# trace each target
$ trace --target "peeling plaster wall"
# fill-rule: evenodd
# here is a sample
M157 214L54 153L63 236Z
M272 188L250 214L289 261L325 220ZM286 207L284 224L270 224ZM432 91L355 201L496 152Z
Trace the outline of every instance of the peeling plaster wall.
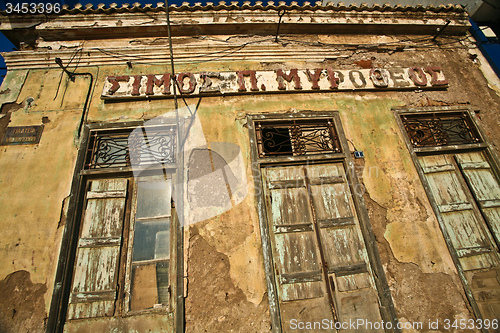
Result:
M458 277L435 217L390 108L400 106L469 105L482 111L478 114L493 144L500 144L499 97L490 89L478 68L463 50L432 50L404 52L375 52L359 48L340 52L336 60L312 62L289 59L267 59L261 62L241 60L177 65L176 72L226 71L332 67L342 69L351 69L366 66L380 67L441 66L451 85L444 91L339 92L304 94L203 97L198 111L207 142L231 142L240 146L246 165L249 193L244 201L226 213L186 228L185 259L187 265L186 332L270 331L270 320L258 217L255 203L246 115L252 113L295 112L299 110L326 111L338 110L347 136L367 158L357 161L366 190L364 197L399 319L403 322L473 318ZM0 236L0 277L5 285L27 285L15 292L19 299L34 297L35 310L19 305L14 316L5 311L6 328L14 325L16 316L32 320L25 323L33 332L41 331L49 309L62 234L61 204L69 194L77 151L76 136L89 80L79 76L73 83L57 69L30 71L15 100L17 107L3 106L2 113L10 116L9 126L42 124L42 118L47 117L41 141L37 146L0 146L0 203L2 232ZM136 64L130 69L121 61L111 66L90 67L84 70L94 73L95 85L90 102L87 121L101 123L151 119L175 108L172 99L104 103L100 97L105 78L114 75L158 74L166 71L165 66ZM76 332L108 329L112 331L172 331L171 317L141 316L127 319L96 319L68 325L68 331ZM4 287L6 295L0 302L0 308L5 308L14 296L14 287ZM323 43L337 43L348 37L320 36ZM6 80L1 91L10 84L16 88L21 84ZM27 97L34 97L35 103L28 107L25 103ZM374 39L354 37L359 42L367 42ZM197 103L197 99L189 98L187 103ZM380 35L379 40L391 39Z
M44 332L44 326L50 304L61 239L62 229L60 223L62 202L69 194L71 182L77 150L74 143L74 136L77 129L80 113L75 107L81 102L79 94L75 94L76 99L61 106L61 100L51 100L55 92L53 78L45 72L34 72L29 75L21 89L16 82L4 81L4 86L20 89L15 108L8 104L3 106L2 111L10 120L9 126L45 125L40 143L35 145L0 146L0 207L1 211L0 256L2 260L0 267L0 280L9 275L8 283L17 285L18 272L25 272L35 286L42 285L43 292L37 292L27 287L17 291L16 299L21 300L36 297L37 308L33 312L30 306L16 307L17 315L32 318L25 324L27 331ZM2 306L10 305L12 295L6 292L2 298ZM7 332L14 332L18 329L7 321L5 325ZM35 98L34 104L30 107L23 101L30 96ZM65 108L66 105L76 105L72 108ZM51 74L59 75L53 71Z

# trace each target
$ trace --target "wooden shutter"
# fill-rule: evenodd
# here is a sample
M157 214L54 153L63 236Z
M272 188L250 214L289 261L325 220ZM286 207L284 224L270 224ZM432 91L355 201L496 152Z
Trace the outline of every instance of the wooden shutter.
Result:
M338 316L340 322L355 322L359 319L374 323L382 321L380 313L378 295L373 278L366 249L349 187L347 181L344 168L342 163L310 165L305 167L310 184L313 204L319 228L328 275L329 283L334 295ZM384 331L374 329L370 332Z
M496 244L500 244L500 185L498 180L493 171L491 166L483 152L470 153L460 154L455 156L456 160L461 171L464 176L467 183L473 194L493 236Z
M491 245L493 252L498 252L500 237L500 184L488 160L483 152L475 152L455 155L455 159L478 206L486 224L485 231L490 233L493 240ZM497 265L495 270L487 270L483 272L475 272L471 277L472 288L479 307L484 317L491 320L500 318L500 267L497 259Z
M266 194L266 200L280 310L283 331L291 330L290 320L295 319L306 322L315 322L337 318L341 322L359 319L381 322L378 298L374 285L364 243L360 231L351 196L342 163L332 164L264 168L263 172Z
M82 226L76 254L76 264L74 269L73 280L68 311L68 319L74 319L109 316L114 314L119 268L119 259L122 240L123 225L128 179L104 179L89 181L85 209L83 215Z
M498 238L499 210L500 188L489 164L482 153L467 153L469 154L420 156L419 160L427 180L445 226L476 301L484 318L493 319L500 319L500 284L498 248L494 239L495 233ZM485 217L491 227L485 222Z

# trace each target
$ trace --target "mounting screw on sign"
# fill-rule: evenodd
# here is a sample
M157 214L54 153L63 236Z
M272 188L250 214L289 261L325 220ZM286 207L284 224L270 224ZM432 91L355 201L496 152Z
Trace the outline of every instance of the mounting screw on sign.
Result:
M354 157L357 159L362 159L364 158L364 154L363 151L355 151L354 153Z

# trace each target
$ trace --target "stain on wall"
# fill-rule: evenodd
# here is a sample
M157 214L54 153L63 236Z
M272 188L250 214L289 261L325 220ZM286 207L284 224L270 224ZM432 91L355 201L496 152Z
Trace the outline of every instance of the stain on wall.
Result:
M188 297L186 301L186 332L194 333L201 332L266 332L270 330L270 324L269 309L266 296L257 304L250 302L243 291L233 283L230 273L230 262L228 256L219 252L201 236L196 225L190 228L190 244L188 261L192 264L188 265Z
M46 317L44 296L47 290L46 284L42 283L32 283L29 271L21 270L12 273L5 277L0 283L0 321L0 333L34 332L32 333L45 332Z

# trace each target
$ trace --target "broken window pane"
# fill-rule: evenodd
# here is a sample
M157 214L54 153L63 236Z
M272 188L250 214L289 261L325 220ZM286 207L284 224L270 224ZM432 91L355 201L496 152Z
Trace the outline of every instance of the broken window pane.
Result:
M158 302L157 278L156 271L156 264L150 264L148 265L141 265L133 267L131 306L131 310L134 311L146 309L154 307Z

